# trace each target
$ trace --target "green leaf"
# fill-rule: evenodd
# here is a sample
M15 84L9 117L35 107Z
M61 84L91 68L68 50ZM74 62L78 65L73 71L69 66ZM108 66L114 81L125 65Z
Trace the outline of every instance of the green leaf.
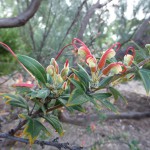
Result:
M71 94L69 98L69 100L67 104L66 105L67 107L71 106L80 105L88 101L88 96L82 91L78 89L74 89Z
M50 133L42 123L36 119L29 118L26 120L28 120L25 126L23 133L29 140L30 144L33 144L35 140L36 140L40 133L42 131L47 134L50 135Z
M44 118L47 122L51 124L54 129L61 135L63 135L63 129L61 124L59 120L57 119L59 118L53 115L46 115L48 116L44 116Z
M112 103L105 99L101 99L103 100L100 100L101 104L110 110L114 112L118 113L118 110L117 109Z
M48 89L42 89L38 91L36 96L37 98L41 98L41 99L45 100L46 97L50 94L50 90Z
M46 88L43 88L43 89L35 91L33 91L27 94L28 97L29 95L30 99L39 98L45 100L45 98L49 96L50 92L50 90Z
M112 87L109 87L109 89L113 95L115 100L119 99L117 98L120 97L122 98L122 101L123 99L126 104L127 102L127 100L125 98L119 91Z
M68 78L70 82L74 85L75 85L76 88L82 91L85 91L86 90L82 84L80 84L82 83L74 79Z
M44 68L39 62L32 58L27 56L18 54L17 57L18 59L27 69L28 70L35 76L35 78L42 82L44 85L47 81L47 78L45 69Z
M98 86L100 87L98 88L105 88L108 84L109 86L111 79L112 81L113 76L109 76L105 78L100 81Z
M28 110L29 110L29 107L27 101L22 97L17 95L16 97L16 95L8 94L4 94L3 96L6 101L6 104L9 104L13 106L18 107L24 108Z
M112 96L112 94L110 93L93 93L89 95L91 96L98 100L99 99L104 99Z
M75 110L85 113L86 111L81 105L78 105L74 106L68 108L73 108Z
M150 70L144 69L140 69L138 72L143 82L147 95L149 95L150 89Z
M84 85L88 90L90 82L91 81L90 77L86 71L82 66L78 64L79 70L78 71L74 69L72 69L72 70L79 79Z

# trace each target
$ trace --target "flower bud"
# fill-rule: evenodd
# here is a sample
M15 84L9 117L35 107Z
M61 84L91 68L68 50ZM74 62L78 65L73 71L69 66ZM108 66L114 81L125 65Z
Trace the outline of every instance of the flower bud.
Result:
M80 56L85 58L87 55L91 55L91 53L89 49L87 47L83 46L78 49L78 53Z
M128 66L131 66L133 62L134 57L132 55L128 54L124 56L124 64Z
M65 80L67 77L69 70L69 63L68 59L67 59L64 65L64 67L61 72L61 77Z
M57 75L59 72L59 67L55 59L53 58L52 57L50 64L51 65L55 66L54 67L54 69Z
M60 74L58 74L56 78L56 83L60 84L64 81L63 80Z
M25 83L23 82L21 83L13 84L12 87L23 87L30 88L34 87L34 84L29 83Z
M134 47L128 47L126 51L126 55L124 57L124 64L128 66L131 66L133 62L135 55L135 51ZM129 54L130 50L132 53L133 54Z
M66 90L68 86L67 87L67 82L65 81L62 86L62 89L65 90Z
M54 66L53 65L49 65L46 69L46 72L51 76L55 75L54 74Z
M114 74L122 73L126 71L126 69L125 65L121 64L123 63L116 62L114 63L109 64L106 68L104 68L102 72L104 75L108 75L110 72ZM124 70L122 70L122 65L124 68Z
M104 67L107 59L110 59L114 57L116 53L114 50L115 49L108 49L102 56L98 64L98 68L101 69Z
M92 55L88 55L86 58L86 62L90 68L92 72L96 72L97 68L97 62L96 58Z

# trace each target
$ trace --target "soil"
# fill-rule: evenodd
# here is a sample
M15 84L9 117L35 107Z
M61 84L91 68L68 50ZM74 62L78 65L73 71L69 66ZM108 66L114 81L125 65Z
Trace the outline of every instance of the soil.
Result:
M93 122L94 123L89 124L89 127L83 127L67 124L63 124L64 130L65 130L65 134L64 136L59 138L60 142L69 142L70 145L82 146L87 150L150 150L150 118L146 118L148 119L134 120L113 120ZM133 112L137 111L141 112L146 111L150 111L150 97L146 96L146 93L141 82L139 81L132 81L127 84L123 84L117 87L121 92L127 99L128 101L128 105L125 105L122 101L118 101L116 104L120 110L122 112L133 111ZM27 150L30 148L26 145L16 143L15 146L3 147L2 150L10 149L11 147L11 150L15 149L16 150ZM12 127L12 123L8 123L10 124L6 124L6 126L2 126L1 130L3 131L8 129ZM55 148L51 147L45 146L44 150L55 150ZM39 150L42 148L39 146L33 146L33 149ZM1 105L1 111L2 113L2 108L6 110L6 107L2 107L3 103L1 101L0 107ZM58 135L54 134L51 138L52 139L56 138ZM1 88L1 92L6 90L4 89ZM3 123L4 120L1 120L1 123Z

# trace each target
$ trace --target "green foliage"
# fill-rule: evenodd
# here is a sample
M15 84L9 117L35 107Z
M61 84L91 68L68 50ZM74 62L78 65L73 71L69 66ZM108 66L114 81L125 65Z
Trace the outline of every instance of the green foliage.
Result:
M105 88L108 84L109 86L109 84L111 81L113 77L114 76L109 76L105 78L100 81L98 85L100 89L103 88Z
M150 91L150 70L146 69L139 69L138 72L143 82L145 89L147 93L148 95Z
M80 90L80 89L77 89L73 90L70 96L67 104L65 105L70 106L80 105L88 101L88 96L84 93L85 92Z
M19 34L19 30L14 28L15 29L0 29L0 41L5 43L9 45L16 53L19 52L26 54L29 51L25 50L27 49L25 44L23 43L22 39L21 39ZM4 47L0 46L0 55L1 53L0 62L0 76L5 75L12 73L12 71L16 70L17 68L17 64L16 62L11 55Z
M61 123L59 121L58 117L53 115L47 115L43 117L45 118L44 119L49 123L50 123L50 124L56 131L57 132L61 135L63 135L63 131Z
M20 117L26 118L27 122L26 124L23 132L24 136L28 138L30 143L31 144L35 143L34 142L38 137L41 132L42 131L47 134L50 135L50 133L47 129L38 119L34 119L29 117L23 116L25 115L20 115Z
M17 95L7 94L3 94L4 99L6 100L6 104L9 104L16 107L20 107L28 110L29 112L29 107L27 101L22 97L18 95L16 96Z
M58 116L65 109L72 113L72 112L76 111L83 112L87 112L83 104L87 103L92 103L94 108L95 107L98 111L104 107L109 110L118 113L118 109L115 105L111 103L110 98L113 96L116 101L120 96L126 103L125 99L120 92L113 87L117 82L121 82L123 78L127 78L128 72L131 67L127 64L125 66L124 61L120 62L115 61L104 64L102 70L98 65L103 61L97 62L95 58L91 53L90 60L86 55L84 59L86 64L89 68L91 72L89 74L79 63L77 68L70 68L67 60L64 67L61 71L58 64L54 58L51 59L50 65L45 69L39 62L32 58L27 56L18 54L17 57L19 62L27 69L28 73L33 75L36 81L35 84L37 84L36 87L29 89L28 84L16 84L17 88L22 88L22 90L18 90L18 94L24 95L24 98L21 96L9 94L5 94L3 95L6 100L6 103L16 107L20 107L27 110L27 114L22 114L19 116L26 121L25 127L23 133L29 140L31 145L36 140L42 131L44 134L49 132L47 128L45 128L44 122L39 119L44 119L61 135L63 135L63 129ZM150 77L150 70L139 69L139 73L145 85L147 92L149 92L150 88L150 83L145 81ZM105 54L99 59L106 61L111 53L109 48ZM61 72L66 68L67 72L65 75ZM133 59L131 59L132 55L128 59L133 63ZM101 92L101 88L102 90L106 89L106 91ZM84 51L85 53L89 50L85 49ZM115 69L114 73L111 69ZM106 74L104 70L108 72ZM33 105L29 105L30 102ZM123 68L125 70L123 73ZM28 86L28 90L26 89ZM83 42L79 40L82 43Z
M114 97L115 100L118 100L119 96L122 100L124 100L125 103L127 103L127 100L125 98L119 91L112 87L109 87L109 89Z
M37 79L44 84L46 84L47 80L47 78L45 70L41 64L39 62L32 58L24 55L19 55L18 53L17 57L20 62L34 75L36 79Z

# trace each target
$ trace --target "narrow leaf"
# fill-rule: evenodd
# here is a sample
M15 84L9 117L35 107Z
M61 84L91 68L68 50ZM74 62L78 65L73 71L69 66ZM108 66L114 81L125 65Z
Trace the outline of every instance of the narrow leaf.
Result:
M82 91L85 91L85 89L83 85L81 84L82 83L74 79L68 78L70 82L74 85L75 85L76 88Z
M105 99L101 99L103 100L100 100L101 104L110 110L114 112L118 113L118 110L117 109L112 103Z
M119 91L112 87L109 87L109 89L113 95L115 100L119 99L117 98L119 97L123 99L121 100L125 100L124 101L127 105L127 100L125 98Z
M104 99L112 96L112 94L110 93L93 93L89 95L91 96L97 99L97 100L100 99Z
M100 81L98 86L100 87L98 88L105 88L108 84L109 86L111 79L112 81L113 76L109 76L105 78Z

